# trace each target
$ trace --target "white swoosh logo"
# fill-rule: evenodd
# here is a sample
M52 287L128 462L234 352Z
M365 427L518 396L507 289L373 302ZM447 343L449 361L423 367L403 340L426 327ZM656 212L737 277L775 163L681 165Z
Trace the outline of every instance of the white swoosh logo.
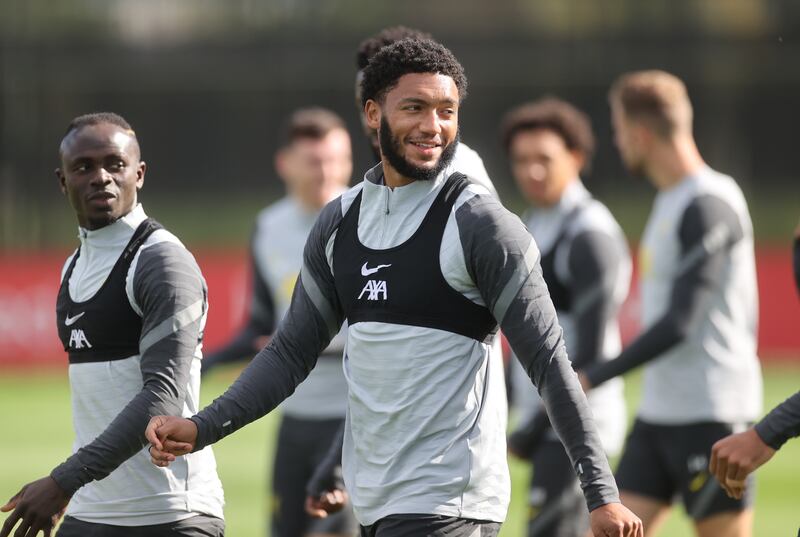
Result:
M65 326L70 326L73 324L87 312L82 312L72 317L67 316L64 322Z
M374 268L368 268L366 261L361 268L361 272L362 276L368 276L377 272L383 268L390 267L392 264L386 264L378 265Z

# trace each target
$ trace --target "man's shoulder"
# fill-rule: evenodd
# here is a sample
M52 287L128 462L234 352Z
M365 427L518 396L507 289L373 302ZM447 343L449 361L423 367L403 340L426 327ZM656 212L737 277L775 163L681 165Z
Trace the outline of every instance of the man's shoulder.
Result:
M256 216L255 223L257 229L266 229L278 226L288 217L293 216L297 211L297 204L289 196L285 196L260 210Z
M144 270L165 270L177 266L189 266L199 273L200 269L194 256L175 235L164 227L153 232L145 241L137 252L130 268L138 273Z
M614 216L605 204L595 198L588 200L575 217L573 221L568 223L570 227L569 232L573 237L584 232L597 232L602 233L616 237L623 237L622 229Z

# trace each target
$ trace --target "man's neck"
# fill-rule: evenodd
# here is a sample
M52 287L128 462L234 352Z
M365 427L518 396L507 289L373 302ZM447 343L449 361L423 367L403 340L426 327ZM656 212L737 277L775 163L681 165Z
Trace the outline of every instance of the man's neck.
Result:
M384 177L384 182L387 187L392 188L405 186L415 181L414 179L404 176L394 169L388 161L382 160L382 165Z
M679 137L659 147L655 154L648 174L655 187L659 190L668 190L690 176L694 175L706 165L699 152L694 141L691 137Z

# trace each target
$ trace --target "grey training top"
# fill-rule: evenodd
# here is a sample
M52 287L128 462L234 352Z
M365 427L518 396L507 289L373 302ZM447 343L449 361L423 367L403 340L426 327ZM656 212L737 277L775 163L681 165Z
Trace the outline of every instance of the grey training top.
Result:
M658 193L640 245L640 277L643 332L614 360L593 366L587 371L589 380L595 385L644 363L642 398L638 415L645 422L662 425L676 425L709 421L732 423L753 422L761 411L762 387L760 367L756 352L756 333L758 306L752 226L744 196L732 178L704 167L671 188Z
M223 518L223 494L212 450L206 449L179 458L168 468L158 468L151 463L144 432L150 417L160 414L191 416L199 407L201 340L207 312L206 285L195 259L174 235L161 228L151 234L135 255L128 270L125 291L130 306L143 319L139 353L123 359L70 364L69 373L74 431L74 454L52 471L51 476L71 497L66 514L84 521L122 526L137 526L174 522L202 513ZM114 223L97 230L80 229L80 254L68 283L69 294L76 303L89 300L97 293L138 226L147 217L139 204L128 214Z
M359 521L366 525L391 514L424 513L498 521L505 519L510 490L506 459L503 380L498 360L491 358L491 345L442 330L377 322L361 322L349 326L345 363L349 392L343 459L345 481ZM532 381L538 386L545 405L575 467L590 509L619 499L589 408L566 354L561 331L538 264L539 250L522 223L482 187L471 185L459 196L448 220L441 245L439 265L448 284L473 302L487 307L496 318ZM197 448L210 444L270 411L294 390L314 366L316 358L344 321L333 278L331 254L337 228L357 193L363 192L358 227L359 242L374 250L387 249L407 241L423 220L450 170L431 182L418 182L392 189L385 187L380 164L368 172L364 181L327 206L311 233L304 254L304 264L289 310L271 343L253 361L227 392L193 418L198 428Z

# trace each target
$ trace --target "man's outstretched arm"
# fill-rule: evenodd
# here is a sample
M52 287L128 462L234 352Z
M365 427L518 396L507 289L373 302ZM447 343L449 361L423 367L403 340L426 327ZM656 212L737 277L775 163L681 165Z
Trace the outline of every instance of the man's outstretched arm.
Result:
M743 238L743 231L737 216L731 207L716 197L706 196L697 199L686 208L679 229L682 260L679 274L674 283L669 304L663 317L643 332L614 360L596 364L582 371L582 382L585 387L594 387L610 379L623 374L657 357L684 340L695 326L702 322L724 271L728 252L733 245Z
M202 276L191 254L181 246L170 242L162 242L141 250L133 279L133 293L142 315L142 335L140 341L140 365L143 387L97 438L80 449L52 471L49 477L30 483L13 499L14 511L5 522L12 525L15 518L38 520L43 528L46 521L62 511L69 497L85 484L105 477L146 445L143 428L153 414L178 414L182 411L191 364L200 338L201 320L205 312L205 288Z
M641 535L641 521L620 504L618 491L600 442L599 436L588 404L567 356L560 326L541 271L538 248L520 221L495 201L484 196L470 199L458 209L456 215L468 270L484 301L498 321L512 348L539 391L553 427L563 443L581 484L591 516L593 530L601 535Z
M290 307L279 328L268 346L257 355L227 391L190 420L155 418L148 425L146 435L152 445L151 454L155 463L167 463L185 452L187 446L177 444L190 444L192 450L201 449L268 413L293 392L297 385L304 380L316 363L317 358L341 327L343 317L336 293L332 275L325 253L325 245L341 219L341 210L338 200L328 205L319 218L307 241L302 270L293 294Z

